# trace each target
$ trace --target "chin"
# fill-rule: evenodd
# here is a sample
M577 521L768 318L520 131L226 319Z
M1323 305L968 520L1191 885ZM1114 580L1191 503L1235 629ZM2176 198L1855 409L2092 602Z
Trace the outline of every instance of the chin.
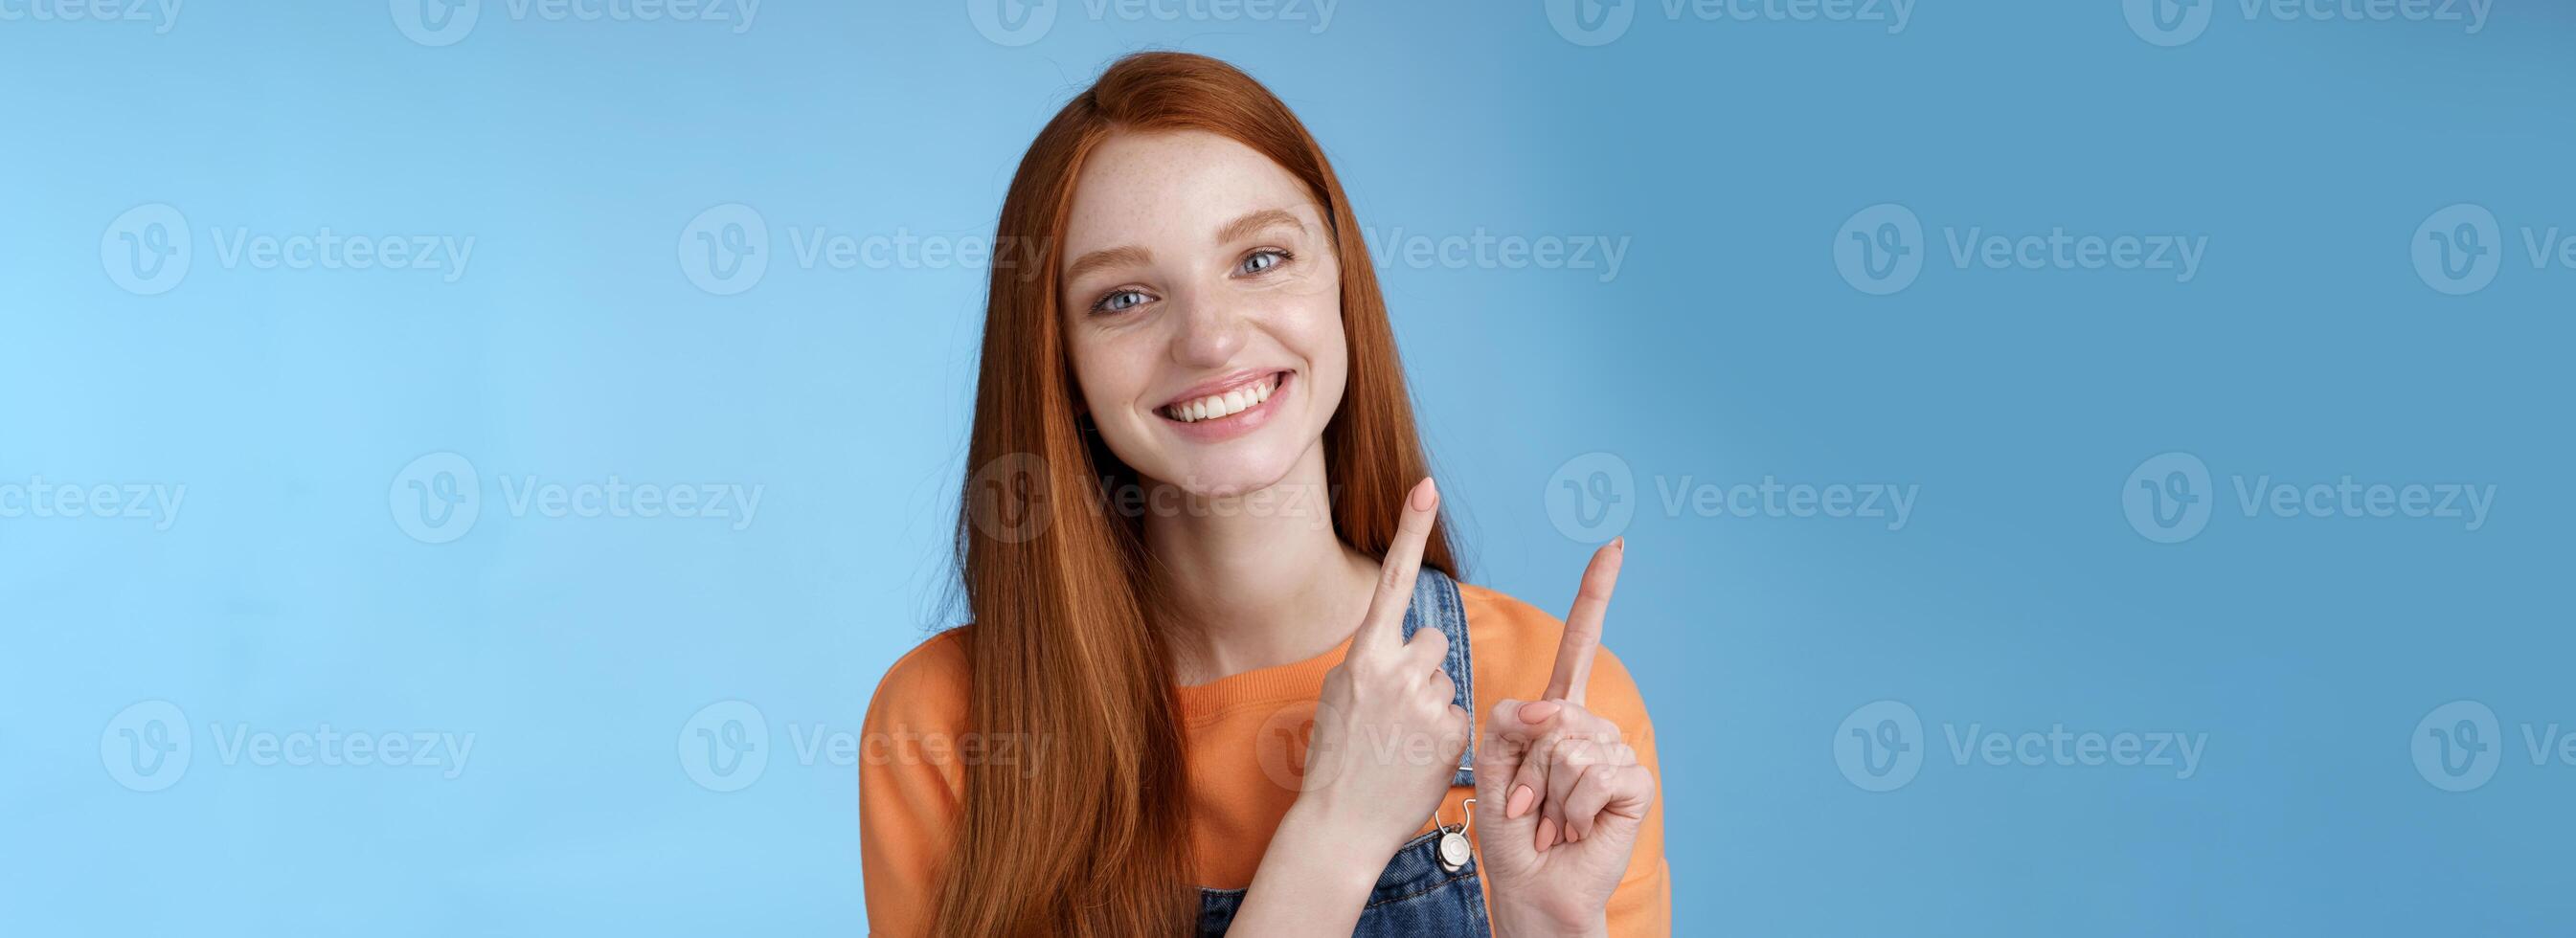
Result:
M1261 446L1259 441L1245 440L1228 447L1234 452L1204 454L1175 466L1171 475L1156 477L1192 496L1203 498L1222 498L1240 496L1270 488L1285 479L1294 467L1297 454L1292 451L1270 452L1274 447Z

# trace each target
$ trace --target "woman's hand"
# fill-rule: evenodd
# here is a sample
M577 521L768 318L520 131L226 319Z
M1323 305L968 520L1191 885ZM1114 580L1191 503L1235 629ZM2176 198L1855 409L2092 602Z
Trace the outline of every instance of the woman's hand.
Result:
M1490 715L1477 749L1477 825L1482 865L1490 884L1496 932L1509 936L1603 934L1605 906L1626 869L1640 827L1656 794L1656 782L1613 723L1583 708L1584 692L1624 550L1624 540L1606 546L1594 555L1568 618L1552 679L1542 701L1502 700Z
M1385 558L1369 610L1353 636L1346 657L1326 675L1310 739L1300 795L1292 811L1336 829L1375 858L1372 874L1435 814L1474 730L1468 713L1454 703L1455 686L1443 668L1449 642L1438 628L1422 628L1407 641L1400 632L1412 599L1419 566L1439 501L1435 486L1426 478L1408 494L1396 535Z
M1453 702L1456 689L1443 668L1449 642L1439 628L1421 628L1407 641L1401 631L1438 503L1437 489L1427 477L1409 493L1368 609L1342 661L1327 674L1315 716L1298 797L1271 842L1234 924L1243 934L1349 934L1371 889L1395 851L1435 815L1474 729L1469 714Z

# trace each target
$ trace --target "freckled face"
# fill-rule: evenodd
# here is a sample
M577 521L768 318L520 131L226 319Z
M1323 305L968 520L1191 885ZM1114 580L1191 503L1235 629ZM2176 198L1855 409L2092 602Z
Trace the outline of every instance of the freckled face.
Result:
M1146 478L1206 497L1257 491L1279 482L1320 439L1340 400L1347 379L1347 350L1341 323L1338 268L1327 221L1306 187L1284 169L1245 145L1209 132L1116 133L1094 149L1080 173L1065 236L1062 304L1068 346L1086 408L1111 451Z

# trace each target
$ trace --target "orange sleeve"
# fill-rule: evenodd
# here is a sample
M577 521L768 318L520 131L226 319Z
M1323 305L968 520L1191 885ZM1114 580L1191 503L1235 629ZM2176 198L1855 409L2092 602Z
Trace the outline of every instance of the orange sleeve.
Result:
M865 905L871 935L912 936L928 933L962 789L962 768L949 755L962 735L966 719L969 665L960 636L953 630L930 639L898 660L882 679L870 703L863 727L859 765L859 801Z
M1614 722L1657 782L1656 797L1640 827L1627 870L1605 908L1608 931L1611 936L1671 936L1671 880L1664 850L1663 807L1670 790L1661 773L1652 724L1642 697L1631 676L1619 659L1605 646L1598 650L1586 689L1586 701L1594 712Z

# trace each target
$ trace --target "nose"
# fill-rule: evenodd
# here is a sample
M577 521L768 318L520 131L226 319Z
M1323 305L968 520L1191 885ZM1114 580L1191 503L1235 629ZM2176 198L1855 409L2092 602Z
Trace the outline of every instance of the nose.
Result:
M1171 354L1176 364L1201 368L1216 368L1230 363L1245 344L1248 325L1243 309L1221 296L1211 297L1202 295L1175 299L1186 304L1186 308L1176 320L1178 329L1171 342Z

